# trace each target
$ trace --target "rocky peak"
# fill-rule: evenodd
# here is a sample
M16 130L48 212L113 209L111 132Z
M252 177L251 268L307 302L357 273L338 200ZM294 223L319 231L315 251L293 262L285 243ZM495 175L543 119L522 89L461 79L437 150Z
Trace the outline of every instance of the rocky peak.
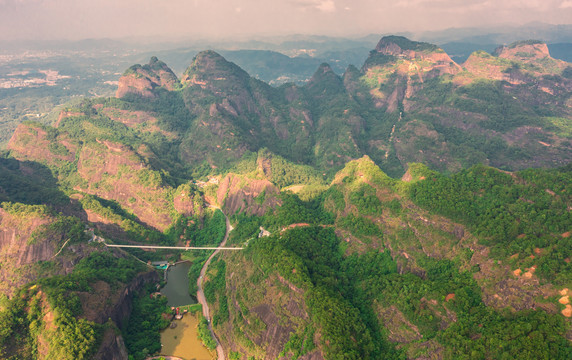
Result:
M495 55L501 58L524 61L529 60L535 60L550 57L550 54L546 43L536 40L528 40L524 41L519 41L511 44L498 47L495 51Z
M338 93L344 89L343 82L341 78L333 71L329 64L323 62L316 71L308 83L307 88L311 94L318 95L333 95Z
M376 52L381 53L385 55L389 55L408 58L412 59L417 57L418 53L425 52L444 52L438 46L427 43L413 41L401 36L384 36L379 42L376 47Z
M322 81L323 79L332 78L339 78L332 69L329 64L325 63L322 63L315 72L310 80L310 83L315 82Z
M204 87L209 83L216 81L233 81L246 82L250 77L246 72L237 65L228 61L223 57L214 51L210 50L203 51L196 55L191 64L185 72L181 80L183 84L188 86L193 85L197 85Z
M435 73L441 75L446 73L451 74L455 74L461 70L461 67L452 60L442 49L435 45L423 42L413 41L401 36L385 36L380 41L372 52L361 70L366 73L368 69L377 66L394 65L397 59L402 59L412 63L414 68L419 69L420 73L426 73L435 70ZM410 69L405 69L406 73Z
M157 59L154 55L150 60L148 64L143 65L137 64L130 67L123 75L120 79L116 96L121 98L128 94L133 94L148 98L155 98L154 88L163 87L169 90L174 90L179 86L179 82L176 76L170 68L163 62Z

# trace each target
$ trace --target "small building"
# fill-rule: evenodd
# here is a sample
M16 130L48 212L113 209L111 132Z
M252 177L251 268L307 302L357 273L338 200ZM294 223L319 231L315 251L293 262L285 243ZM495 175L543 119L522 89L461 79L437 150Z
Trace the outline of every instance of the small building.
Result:
M258 235L259 238L267 236L270 236L271 234L270 232L266 230L261 226L260 227L260 231Z
M151 265L156 268L162 270L163 270L167 269L169 265L168 261L153 261L155 262L151 262Z

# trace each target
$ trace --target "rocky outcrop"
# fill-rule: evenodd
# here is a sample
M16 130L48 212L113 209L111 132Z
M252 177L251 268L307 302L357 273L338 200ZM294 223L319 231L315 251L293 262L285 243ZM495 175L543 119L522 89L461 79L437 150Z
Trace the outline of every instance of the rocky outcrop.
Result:
M539 41L530 40L526 41L521 41L508 45L499 46L495 51L495 55L501 58L524 61L542 59L550 56L550 54L546 43Z
M173 199L173 204L176 211L180 214L187 216L197 215L201 216L203 212L204 204L204 199L202 195L196 192L188 185L181 185L177 189Z
M223 85L226 83L244 84L249 81L250 76L245 71L235 64L226 60L226 59L214 51L208 50L200 52L196 55L191 64L187 69L182 77L181 82L184 86L196 86L213 91L219 90L219 85Z
M117 335L113 329L109 329L105 331L103 338L102 343L98 351L94 356L93 360L128 360L128 355L126 347L122 336L118 334Z
M0 252L12 261L12 265L16 267L27 264L49 259L55 254L54 245L48 241L42 241L33 235L43 226L53 223L55 218L41 210L36 213L26 213L21 215L15 214L11 214L0 207ZM29 208L24 205L23 207Z
M168 187L164 186L160 173L152 170L140 156L129 147L118 143L103 140L96 143L91 143L84 145L79 155L78 166L78 172L88 186L79 190L108 199L115 200L123 206L132 210L139 220L151 227L163 230L171 223L169 204L167 200Z
M108 324L108 328L105 332L99 350L93 359L100 359L125 360L128 358L126 348L122 337L117 329L121 329L126 325L133 308L133 301L134 295L144 288L146 284L160 282L160 277L157 271L152 270L147 272L139 274L127 284L117 289L112 289L108 283L101 281L91 284L93 291L78 294L81 300L83 312L82 317L89 321L101 324L112 322Z
M568 81L564 78L557 82L552 78L548 81L534 78L536 77L548 74L552 75L567 68L569 64L551 57L547 45L542 42L532 40L528 40L498 47L492 55L482 51L476 51L467 59L463 66L471 76L469 77L463 76L455 81L461 85L465 85L475 79L481 79L483 78L509 82L512 85L518 85L528 83L532 81L539 84L539 88L544 91L553 95L558 89L562 87L566 89Z
M336 74L328 64L323 63L314 74L308 83L307 86L308 91L318 99L321 99L330 95L335 95L341 92L345 91L342 79Z
M9 142L7 148L12 151L13 156L19 160L29 160L41 162L47 164L56 164L62 162L70 162L74 161L78 145L66 135L50 131L46 128L38 124L32 124L28 123L19 125Z
M85 115L83 112L75 111L62 110L60 113L56 122L54 125L55 128L58 128L64 119L72 117Z
M277 206L280 202L278 198L279 190L269 181L265 179L250 179L244 176L230 173L221 182L217 194L217 200L226 214L233 214L237 212L245 212L249 214L262 215L268 210Z
M373 88L370 93L377 107L387 107L388 112L393 112L399 109L401 104L407 112L415 106L411 100L423 87L423 82L436 77L446 75L454 75L462 71L461 67L457 64L441 49L435 45L413 41L401 36L386 36L381 39L375 49L371 53L361 70ZM386 89L381 91L375 87L376 82L378 86L384 84Z
M455 74L461 71L461 67L457 64L441 49L435 45L427 43L412 41L404 37L396 36L386 36L381 39L374 50L378 53L418 62L422 72L426 73L436 71L438 75L449 74Z
M49 237L44 236L40 233L41 229L47 225L54 223L56 219L48 213L46 209L42 207L35 208L30 206L22 205L20 213L10 212L0 207L0 293L5 295L10 296L22 285L39 278L38 270L33 268L33 265L40 261L50 261L58 250L58 244L62 242L61 234L53 234Z
M427 43L414 41L408 39L402 36L385 36L380 39L374 51L387 55L398 56L404 56L412 59L415 58L416 53L436 51L440 49L435 45Z
M240 261L235 258L227 260L227 285L228 307L230 320L215 329L226 351L237 351L241 353L267 359L290 358L292 350L284 347L294 334L306 336L305 330L313 325L304 297L304 291L279 275L273 273L265 279L257 286L249 286L257 271L251 264ZM302 359L323 359L322 348L318 348L300 357ZM315 334L313 339L315 344L319 344L321 335ZM249 299L257 299L255 302Z
M132 301L135 294L147 284L160 281L160 277L157 271L152 270L138 275L135 278L118 290L111 289L108 284L102 281L96 283L92 285L94 291L87 293L80 293L79 295L82 301L83 312L86 319L100 324L104 324L110 319L116 324L118 328L123 328L131 313L132 309ZM113 299L110 303L104 299Z
M156 96L154 90L160 86L168 90L173 90L178 87L179 82L176 76L166 64L152 56L149 63L142 66L138 64L129 68L119 80L118 89L116 93L116 97L121 98L128 94L132 94L146 98L153 98Z

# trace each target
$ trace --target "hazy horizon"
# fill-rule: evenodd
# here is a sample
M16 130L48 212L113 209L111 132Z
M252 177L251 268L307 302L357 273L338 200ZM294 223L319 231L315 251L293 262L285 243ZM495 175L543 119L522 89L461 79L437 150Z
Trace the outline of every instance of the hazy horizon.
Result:
M354 0L279 0L273 1L251 0L221 0L217 1L195 0L186 1L182 0L95 0L0 0L0 41L48 40L117 39L127 38L176 39L190 38L205 39L240 39L295 34L355 37L370 34L409 32L416 33L454 28L512 26L518 26L533 22L552 24L572 24L572 0L507 0L503 1L479 0L458 1L452 0L398 0L394 1Z

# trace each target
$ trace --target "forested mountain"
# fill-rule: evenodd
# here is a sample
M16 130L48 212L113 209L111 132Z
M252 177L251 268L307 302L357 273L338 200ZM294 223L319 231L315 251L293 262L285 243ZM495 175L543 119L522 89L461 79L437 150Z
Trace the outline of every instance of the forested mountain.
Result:
M321 170L332 170L341 166L350 159L367 154L392 176L403 175L407 163L414 161L426 163L440 171L455 171L479 162L514 171L532 166L561 166L569 162L572 151L569 139L570 97L571 84L569 63L551 58L545 44L533 41L515 43L498 49L493 56L479 51L470 56L464 64L457 64L437 46L393 36L383 38L360 70L350 66L341 79L325 64L321 65L308 84L302 87L290 85L274 88L252 78L239 68L213 52L200 52L183 76L180 90L165 92L161 84L128 72L122 77L117 95L135 109L141 106L131 95L155 98L170 102L169 106L186 107L191 117L179 131L182 138L180 152L183 160L194 164L206 158L209 165L219 167L244 153L264 147L293 161L315 166ZM201 136L184 136L190 132Z
M0 161L0 275L2 279L0 354L4 358L126 359L124 336L131 355L138 359L161 349L156 339L165 307L162 301L146 300L146 285L158 281L158 274L138 262L192 257L191 292L207 254L189 255L176 250L113 252L99 242L189 246L219 244L224 234L224 217L212 207L219 207L235 226L228 243L245 250L217 255L208 269L205 296L211 307L212 324L228 358L349 359L409 359L570 358L572 351L570 290L572 286L572 220L571 123L572 65L549 56L545 43L525 41L498 48L494 53L476 52L459 65L436 45L391 36L382 38L360 70L352 65L339 77L328 64L321 64L307 85L273 87L256 79L212 50L199 53L179 80L167 65L154 56L148 64L131 66L121 77L116 97L88 99L63 110L53 128L29 121L19 126Z

